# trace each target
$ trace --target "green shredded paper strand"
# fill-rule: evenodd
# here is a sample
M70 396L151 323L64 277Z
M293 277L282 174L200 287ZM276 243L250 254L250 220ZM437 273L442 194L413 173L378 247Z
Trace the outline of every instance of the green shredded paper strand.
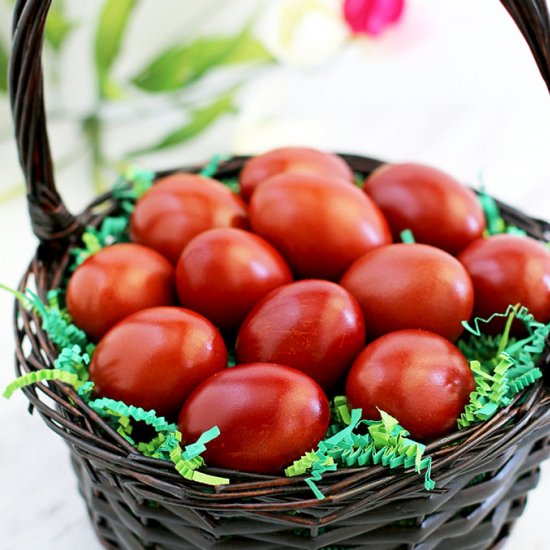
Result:
M410 229L404 229L400 234L400 236L402 243L410 244L414 244L416 242L414 236L414 235Z
M221 163L222 162L230 158L230 154L221 153L213 155L209 162L206 165L200 172L200 175L207 177L211 177L215 175Z
M48 294L48 305L44 304L36 294L29 290L26 290L25 297L27 301L25 305L40 315L42 322L42 328L48 335L51 340L55 344L63 351L63 348L77 346L81 349L85 349L90 355L93 351L94 347L88 340L87 335L73 323L67 311L59 309L59 293L54 291Z
M205 464L200 456L206 449L206 444L216 438L220 432L216 426L203 433L195 443L189 445L182 451L180 445L182 438L175 424L168 423L164 417L158 417L154 411L128 405L122 402L107 398L101 398L88 402L89 406L100 415L114 418L119 426L118 433L135 445L128 432L127 428L130 424L130 418L143 422L156 430L157 436L148 443L141 443L137 445L138 450L147 456L163 459L170 459L174 464L176 469L184 478L208 485L214 485L229 484L229 479L206 474L197 470Z
M478 199L484 211L486 222L486 227L485 236L501 234L505 233L523 236L528 235L525 231L513 225L508 225L502 217L496 201L491 196L487 194L483 185L478 193Z
M525 307L509 306L506 312L494 314L489 319L475 318L471 326L464 321L463 325L470 334L470 339L458 341L458 346L470 362L477 389L470 395L470 401L465 410L458 420L458 428L464 428L476 423L488 420L496 414L499 410L508 406L516 395L542 377L542 372L536 365L539 358L545 347L545 342L550 330L550 324L546 325L535 320ZM496 336L485 336L481 328L497 318L507 318L507 325L503 334ZM508 336L514 318L524 323L529 336L516 341Z
M49 380L57 380L68 384L77 388L83 384L76 374L71 373L57 369L44 369L44 370L32 372L19 377L8 385L4 391L3 396L6 398L10 398L15 391L42 381Z
M135 202L152 187L156 176L155 172L147 170L134 166L129 166L114 187L112 193L114 198L121 203L127 203L126 205L122 204L122 209L129 215L133 210Z
M406 437L410 434L394 418L380 410L381 421L361 420L361 408L349 411L344 397L336 397L333 404L333 410L336 409L336 422L350 421L347 426L320 442L316 450L307 453L285 470L285 474L290 477L311 473L305 480L318 500L326 498L316 484L321 481L325 472L333 471L340 467L382 465L391 469L400 467L407 468L413 467L417 473L424 471L425 475L424 485L427 490L431 490L436 486L430 476L432 462L431 457L424 456L425 446ZM360 425L367 425L368 434L357 433Z
M116 217L106 217L102 223L100 229L88 226L82 236L83 246L72 248L70 252L74 259L72 266L72 271L81 264L88 258L99 251L103 248L112 244L129 241L128 233L129 219L125 216L118 216Z

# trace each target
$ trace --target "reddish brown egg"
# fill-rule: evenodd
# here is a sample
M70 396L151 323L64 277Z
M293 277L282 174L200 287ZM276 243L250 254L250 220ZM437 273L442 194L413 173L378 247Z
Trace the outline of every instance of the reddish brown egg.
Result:
M279 474L296 459L315 448L328 429L330 414L328 399L315 381L300 371L281 365L259 363L233 367L214 375L200 385L187 400L180 414L178 425L185 443L193 443L207 430L215 426L219 427L220 435L207 445L207 451L202 455L208 465L245 471L269 474Z
M368 335L376 337L396 330L414 328L432 331L453 341L463 332L462 321L469 319L473 309L474 297L472 282L467 272L457 259L435 247L419 244L395 244L371 251L355 262L342 278L341 283L358 301L362 309Z
M268 243L256 235L242 230L230 228L221 228L207 231L194 238L185 248L178 263L176 280L179 298L182 305L200 313L209 319L217 326L223 329L236 329L250 310L265 296L274 289L291 282L293 278L289 268L279 253Z
M246 201L250 200L251 195L258 186L273 176L288 173L310 175L335 178L350 183L354 182L353 172L344 160L336 155L305 147L286 147L273 150L261 155L251 158L244 166L239 177L241 194Z
M97 341L116 323L134 312L151 307L172 305L175 301L174 270L171 264L162 256L153 250L137 244L116 244L105 248L90 257L76 269L69 281L66 297L67 305L70 314L77 326L86 332L93 341Z
M511 235L498 235L475 241L457 257L469 273L474 285L475 303L474 314L485 319L494 313L504 313L509 305L520 304L528 308L538 321L545 323L550 322L550 250L533 238Z
M457 254L471 242L481 236L485 228L485 220L483 210L474 193L451 176L443 171L420 164L407 163L401 164L385 165L372 173L365 181L364 190L381 209L389 224L396 240L404 229L411 229L417 242L432 245L453 254Z
M158 251L175 265L181 253L190 240L200 233L216 227L227 227L248 228L246 206L242 199L221 183L206 177L194 174L179 173L162 179L138 200L131 218L131 225L130 229L132 240Z
M285 174L273 177L256 190L250 204L250 220L254 231L267 240L281 252L297 275L304 278L338 279L353 262L367 251L391 243L391 235L385 219L376 205L354 185L343 185L341 181L325 177L296 174Z
M345 374L365 343L365 329L360 309L355 299L345 290L334 283L318 280L306 280L284 286L274 291L261 301L248 315L241 326L237 340L236 353L239 363L258 362L271 362L291 366L308 374L326 390L332 388Z
M428 441L455 431L457 421L469 401L470 394L475 388L474 378L467 360L455 346L439 335L420 330L402 330L385 335L368 345L355 361L348 376L346 387L346 395L351 408L361 408L365 419L375 420L380 418L379 409L396 418L402 426L410 432L413 439Z
M204 380L227 366L227 353L223 339L212 323L197 313L178 307L160 307L140 311L128 317L113 327L100 341L93 355L90 370L90 378L95 384L95 390L98 395L118 400L147 410L154 409L159 415L175 418L189 394Z

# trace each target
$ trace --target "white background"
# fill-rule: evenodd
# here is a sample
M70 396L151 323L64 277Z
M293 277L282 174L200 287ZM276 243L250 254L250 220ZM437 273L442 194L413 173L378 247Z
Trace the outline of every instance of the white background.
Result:
M258 76L242 96L242 111L237 121L224 121L191 145L175 153L144 161L145 166L172 166L206 159L216 151L248 152L291 143L303 143L339 151L355 152L391 160L412 160L430 163L451 172L466 183L476 184L481 172L489 192L536 216L550 218L550 98L523 41L497 0L411 0L403 24L379 40L358 42L336 55L326 66L306 73L285 67ZM99 549L78 493L64 443L46 429L38 417L27 415L25 399L19 394L10 401L0 401L0 548L7 550ZM30 231L23 197L0 206L0 281L15 286L36 245ZM550 489L550 469L546 467L540 486L534 493L508 547L513 550L550 549L547 506ZM169 33L155 31L155 25L162 29L181 16L182 3L157 0L143 3L138 16L153 26L150 39L131 35L126 46L127 64L158 46ZM88 54L83 40L76 40L64 60L68 70L79 76L60 96L76 110L86 108L89 66L83 62ZM13 378L12 299L3 292L0 296L0 388ZM91 197L88 166L85 157L59 178L62 191L72 209L80 209ZM0 191L21 180L13 144L0 145ZM53 124L54 150L59 155L76 139L71 124ZM113 151L133 138L135 127L113 129L108 138ZM80 16L95 17L94 1L79 10ZM9 115L6 103L0 104L0 121L4 127ZM140 132L161 132L160 125L140 126ZM240 1L244 12L253 8L254 2ZM212 24L229 25L226 16Z

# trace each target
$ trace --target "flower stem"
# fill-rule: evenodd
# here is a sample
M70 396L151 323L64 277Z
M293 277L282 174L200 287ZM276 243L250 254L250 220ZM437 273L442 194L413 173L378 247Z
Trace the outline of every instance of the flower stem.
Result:
M82 122L83 132L88 142L91 154L94 192L99 195L107 189L107 184L103 172L103 168L105 161L101 145L101 141L103 130L103 125L99 116L95 113L85 118Z

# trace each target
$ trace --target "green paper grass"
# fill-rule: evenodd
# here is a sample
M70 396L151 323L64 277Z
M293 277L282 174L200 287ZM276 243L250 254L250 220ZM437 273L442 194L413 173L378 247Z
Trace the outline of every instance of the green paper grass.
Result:
M125 218L128 219L134 209L136 201L152 187L156 176L155 172L147 170L131 165L125 171L113 188L112 193L113 197L117 200Z
M21 376L9 384L3 392L3 396L9 399L15 391L42 381L49 380L55 380L63 382L77 388L82 384L77 375L58 369L44 369L44 370L32 372Z
M23 293L1 285L0 287L14 294L24 307L34 310L41 316L43 329L60 350L59 354L55 360L53 369L45 369L20 376L6 387L3 396L9 398L19 389L47 380L56 380L72 386L94 411L107 420L118 433L145 455L174 462L174 467L184 477L202 484L215 485L230 483L228 479L209 475L197 469L205 464L200 455L206 449L205 445L219 435L219 429L214 427L203 434L198 441L181 451L179 446L182 439L176 425L168 422L151 410L147 411L141 408L108 398L92 399L93 384L89 379L88 369L95 346L88 341L86 334L73 324L69 314L62 306L62 294L59 290L48 293L48 304L44 304L36 294L28 290ZM151 441L136 443L132 438L132 421L143 422L155 429L156 435Z
M86 227L81 239L83 246L72 248L70 252L74 259L71 267L71 271L75 269L91 256L98 252L105 247L116 243L129 242L128 231L129 219L125 216L117 216L115 217L106 217L103 221L99 229L90 226Z
M59 297L61 292L57 290L48 292L48 304L44 304L39 297L35 293L28 289L23 293L0 284L0 288L14 295L24 308L35 312L41 317L43 330L47 333L54 344L61 348L77 346L81 349L85 349L90 356L96 346L89 343L87 336L84 332L73 324L70 316L66 310L60 308L60 302Z
M88 367L90 363L90 355L82 350L78 345L73 345L75 346L63 348L54 362L54 365L57 369L77 375L78 379L83 383L88 380Z
M205 464L200 456L206 449L206 444L218 436L220 432L216 426L202 434L196 442L185 447L183 451L180 446L182 437L175 424L168 423L164 417L157 416L154 411L128 405L123 402L107 398L101 398L89 402L88 405L99 414L110 419L115 424L115 428L120 435L136 446L139 451L148 456L172 461L177 471L186 479L209 485L219 485L231 483L229 479L210 475L197 470ZM131 432L131 419L144 423L152 427L158 434L150 441L136 444L130 436Z
M211 177L215 175L218 170L220 164L224 161L228 160L232 156L228 154L218 153L213 155L209 162L206 165L199 173L201 175L207 177Z
M414 236L411 230L409 229L404 229L400 234L400 236L402 243L411 244L417 243L416 242Z
M156 178L156 173L152 171L146 170L132 165L126 169L123 175L114 187L113 192L113 197L118 200L122 210L128 217L133 211L136 201L152 187ZM213 177L216 173L221 163L229 159L230 155L222 153L216 153L198 174L207 177ZM227 178L227 180L219 180L236 193L240 191L237 178Z
M483 209L486 222L485 236L497 235L507 233L522 236L526 236L527 234L524 230L512 225L508 225L502 217L496 201L490 196L486 192L483 186L478 193L478 199Z
M505 313L497 313L487 319L475 318L471 326L467 322L462 323L470 334L470 339L458 342L458 346L470 362L477 388L470 396L470 401L465 410L458 420L458 428L464 428L476 423L489 420L500 410L510 404L516 395L542 377L542 373L536 364L545 346L545 341L550 331L550 324L546 325L535 320L534 316L524 307L510 305ZM505 331L499 336L488 336L483 334L483 327L496 318L507 318ZM509 334L514 319L523 321L529 336L520 340L510 338Z
M197 469L205 463L200 456L206 449L206 444L219 436L220 432L217 426L214 427L203 433L195 443L189 445L182 451L180 446L174 447L170 454L170 458L174 464L179 473L188 479L209 485L223 485L231 483L229 479L207 474Z
M120 201L128 200L134 202L152 187L156 176L155 172L143 169L137 166L131 165L124 172L120 179L115 185L113 189L113 196Z
M354 409L350 412L344 397L336 397L332 404L332 409L336 422L349 424L320 442L317 449L307 453L285 470L285 475L292 477L308 473L312 474L304 480L317 498L321 500L325 498L317 483L322 481L324 472L335 470L339 467L382 465L391 469L400 467L407 468L413 467L418 474L424 471L426 490L431 490L436 486L431 477L431 457L424 456L425 446L406 437L410 434L394 418L380 410L381 421L361 420L361 409ZM358 430L361 425L367 425L368 434L361 434Z

